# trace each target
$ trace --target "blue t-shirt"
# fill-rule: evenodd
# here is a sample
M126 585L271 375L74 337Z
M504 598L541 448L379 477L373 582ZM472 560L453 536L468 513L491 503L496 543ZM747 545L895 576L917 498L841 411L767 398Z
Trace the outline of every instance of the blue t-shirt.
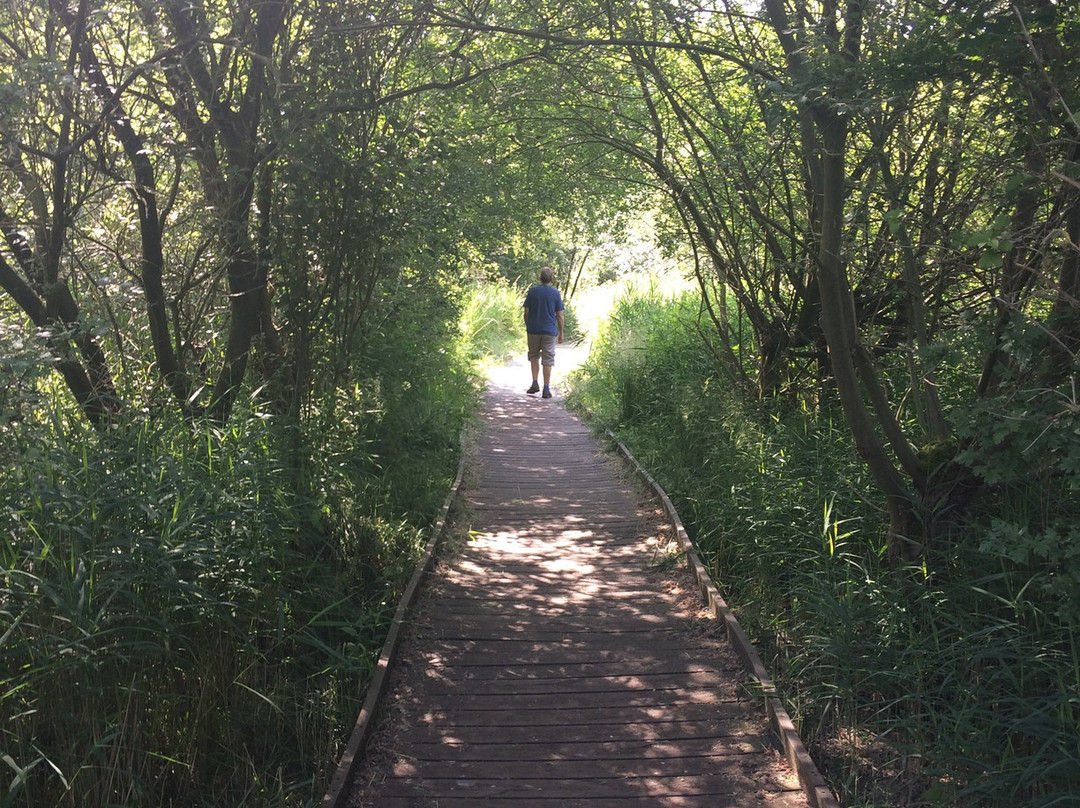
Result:
M558 289L548 284L533 285L528 291L523 306L528 312L528 319L526 325L527 333L557 335L558 327L556 312L563 311L564 306Z

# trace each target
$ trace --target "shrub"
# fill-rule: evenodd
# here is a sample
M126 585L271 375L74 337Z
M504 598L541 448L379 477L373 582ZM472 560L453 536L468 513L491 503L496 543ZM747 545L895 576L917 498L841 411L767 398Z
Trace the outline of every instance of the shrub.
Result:
M825 399L813 410L740 399L713 366L696 330L695 307L644 292L620 301L577 381L571 402L617 432L671 495L722 591L762 653L806 739L844 805L1043 806L1073 804L1080 789L1080 656L1076 627L1075 491L1069 476L1059 472L1011 482L986 499L962 538L924 564L898 568L885 563L881 513L865 496L864 468ZM1029 424L987 422L987 429L1023 431L1027 443L1037 437L1037 417ZM1056 430L1041 437L1061 443L1057 458L1066 463L1074 446L1059 434L1060 421L1041 420Z
M223 429L148 414L100 432L60 408L50 420L33 416L3 428L5 469L0 481L0 746L4 750L0 805L308 806L320 798L356 716L393 610L426 540L426 531L456 471L459 429L474 394L465 369L447 365L434 349L367 365L367 379L327 399L300 424L261 410L254 399Z

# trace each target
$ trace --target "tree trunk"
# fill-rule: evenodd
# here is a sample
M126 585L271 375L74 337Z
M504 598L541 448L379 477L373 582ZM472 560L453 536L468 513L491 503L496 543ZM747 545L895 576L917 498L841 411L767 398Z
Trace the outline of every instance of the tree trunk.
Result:
M875 423L864 401L857 366L858 339L855 323L854 303L841 258L846 174L845 161L847 130L845 121L832 110L819 110L814 111L823 147L822 172L822 221L818 257L818 282L821 300L821 326L828 345L831 369L845 417L854 438L858 453L866 463L878 487L885 496L889 523L889 554L895 559L910 558L918 552L918 546L912 542L919 521L913 496L894 464L878 434Z
M898 560L912 557L918 553L919 511L914 497L877 431L882 427L902 460L914 470L919 464L890 410L874 369L859 341L854 302L843 258L848 117L847 112L835 106L836 99L823 95L809 98L803 110L803 149L812 144L816 150L805 153L811 207L819 218L816 261L817 283L820 294L820 325L828 347L830 367L844 414L860 454L885 498L889 517L888 548L891 557ZM782 0L763 0L774 31L786 54L790 76L797 86L814 87L819 79L811 74L805 51L793 34ZM836 26L836 6L823 10L824 31L844 61L857 62L861 51L863 0L852 0L844 5L845 16L843 32ZM875 405L876 421L863 398L865 384Z
M156 181L154 168L145 145L131 124L131 120L121 106L119 96L107 83L99 61L85 37L79 19L61 4L60 13L79 52L82 67L89 78L92 89L104 105L103 115L119 141L132 166L133 176L132 192L137 206L140 229L140 271L153 349L159 372L181 408L188 410L191 383L178 358L170 330L163 283L164 258L162 224L158 215Z
M223 99L221 53L203 57L203 50L214 48L194 17L193 7L182 0L168 0L164 6L174 30L175 41L182 45L181 62L167 71L183 124L196 151L207 199L220 217L219 238L226 256L230 317L222 364L212 391L208 412L218 423L227 421L245 379L256 334L266 334L265 348L280 353L280 344L273 328L265 263L261 263L251 230L251 206L259 160L264 159L258 139L264 103L271 88L268 79L274 45L284 26L286 7L280 0L253 4L254 29L251 41L231 52L236 60L246 55L246 64L231 66L247 79L234 108ZM205 106L208 123L197 112Z

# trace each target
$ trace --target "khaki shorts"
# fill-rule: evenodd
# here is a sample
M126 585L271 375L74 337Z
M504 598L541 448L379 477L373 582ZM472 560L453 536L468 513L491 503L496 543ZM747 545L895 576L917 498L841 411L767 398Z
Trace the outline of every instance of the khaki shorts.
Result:
M536 359L541 359L542 366L549 367L554 365L555 348L557 339L555 335L527 333L528 343L528 358L530 362Z

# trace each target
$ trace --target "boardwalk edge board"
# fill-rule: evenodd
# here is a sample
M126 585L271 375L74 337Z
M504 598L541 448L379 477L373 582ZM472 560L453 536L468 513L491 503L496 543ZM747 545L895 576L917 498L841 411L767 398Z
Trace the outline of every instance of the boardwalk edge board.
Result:
M716 618L723 621L728 637L747 666L763 696L772 728L779 738L788 761L796 773L800 784L813 808L840 808L839 803L829 788L798 734L758 653L719 591L701 560L673 504L665 491L617 437L608 429L607 435L627 462L657 495L675 529L679 545L710 609Z
M395 657L402 627L423 579L432 567L436 550L443 537L450 508L461 487L467 460L467 436L463 431L460 442L460 459L457 475L447 495L424 551L400 600L383 646L361 710L322 803L322 808L341 808L349 791L347 787L363 757L362 753L374 726L374 715L387 689L390 671Z

